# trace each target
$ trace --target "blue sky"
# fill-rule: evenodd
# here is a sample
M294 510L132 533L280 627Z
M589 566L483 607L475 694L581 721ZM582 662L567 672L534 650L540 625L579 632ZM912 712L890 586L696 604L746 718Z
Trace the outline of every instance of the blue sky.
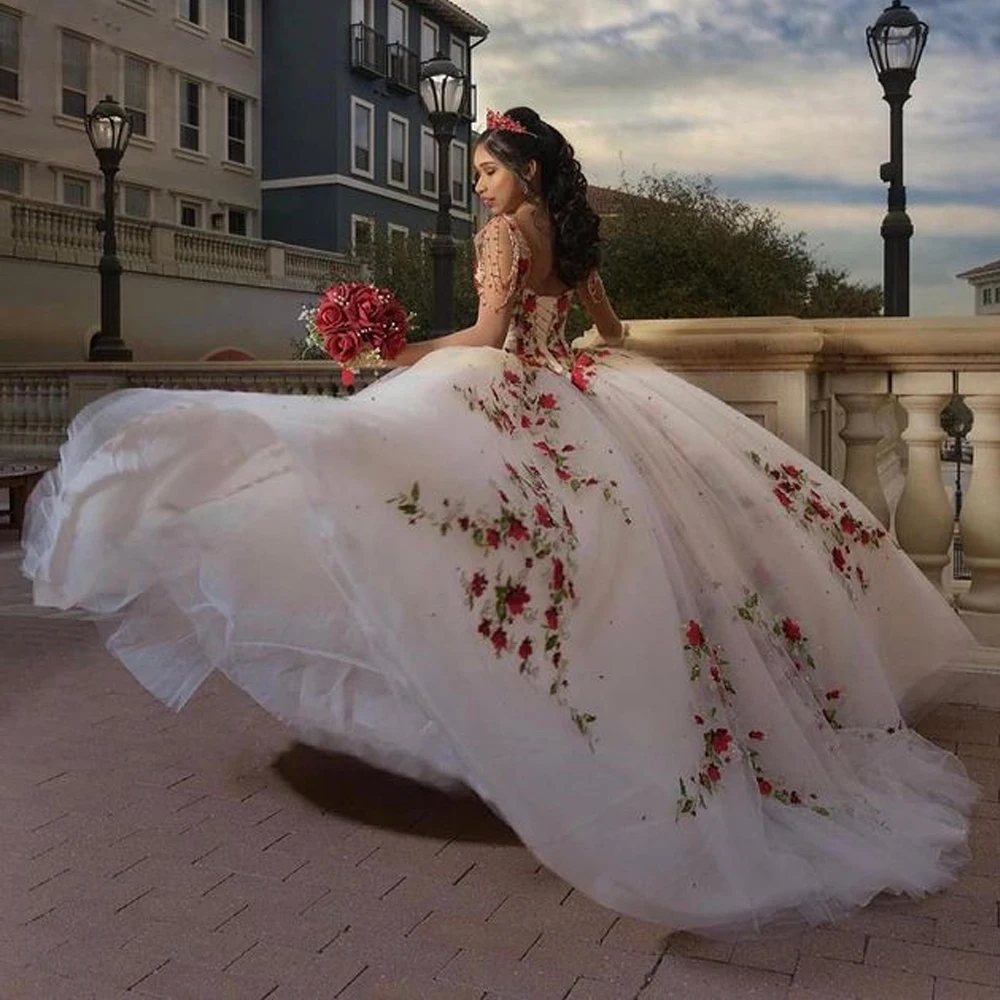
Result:
M867 282L881 282L882 246L879 230L887 191L878 178L878 165L888 157L888 112L865 47L865 27L876 19L885 3L833 0L577 0L562 7L549 0L470 0L468 7L491 27L491 35L473 54L480 109L529 104L563 130L573 142L592 183L608 185L652 171L711 177L723 192L777 210L788 230L804 232L821 259ZM906 115L906 177L910 213L916 231L912 247L912 310L915 315L967 315L973 311L972 290L954 274L1000 257L1000 4L997 0L915 0L912 7L932 28Z

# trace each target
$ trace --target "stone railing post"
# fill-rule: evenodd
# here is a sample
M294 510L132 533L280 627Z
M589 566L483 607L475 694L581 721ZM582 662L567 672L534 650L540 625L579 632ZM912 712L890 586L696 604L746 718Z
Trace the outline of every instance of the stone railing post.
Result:
M267 275L271 280L284 278L286 273L285 264L285 251L283 247L272 245L267 245L266 258Z
M973 424L969 439L973 446L973 461L970 485L963 502L960 525L965 562L971 573L971 587L960 599L960 607L973 612L1000 613L1000 374L984 372L965 372L960 374L960 388L973 415Z
M897 541L938 589L944 591L943 570L948 562L953 531L954 513L942 480L941 445L946 436L940 425L941 412L950 398L951 372L902 373L894 378L894 390L908 417L908 424L902 435L908 450L907 471L904 488L895 512L895 528Z
M162 268L166 266L168 270L176 265L176 257L174 233L172 229L162 225L154 224L151 229L150 240L150 254L152 262Z

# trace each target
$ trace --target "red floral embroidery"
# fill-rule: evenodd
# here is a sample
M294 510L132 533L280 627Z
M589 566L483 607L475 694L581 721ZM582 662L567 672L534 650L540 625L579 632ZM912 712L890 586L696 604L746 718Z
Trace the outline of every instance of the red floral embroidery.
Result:
M736 735L735 712L730 699L735 693L722 647L708 643L701 622L691 619L684 627L684 647L692 681L698 684L699 695L706 708L693 715L694 723L703 731L704 749L699 773L687 778L679 778L680 794L677 801L677 817L693 816L707 805L708 797L724 779L725 766L744 759L752 770L760 794L787 805L803 805L804 801L801 792L786 787L764 771L760 761L761 751L758 746L766 740L766 732L755 728L748 731L744 739ZM771 632L799 651L805 640L797 623L788 618L775 619ZM760 621L757 596L751 595L737 610L740 618L756 623ZM829 815L829 810L816 803L816 796L810 796L810 808L823 815Z
M855 580L863 593L868 589L868 579L852 548L877 550L888 536L884 528L876 523L866 524L853 513L844 501L832 502L812 486L812 480L804 470L792 464L782 464L773 467L756 452L750 452L750 460L774 481L773 493L779 503L808 530L819 528L836 574L853 599Z

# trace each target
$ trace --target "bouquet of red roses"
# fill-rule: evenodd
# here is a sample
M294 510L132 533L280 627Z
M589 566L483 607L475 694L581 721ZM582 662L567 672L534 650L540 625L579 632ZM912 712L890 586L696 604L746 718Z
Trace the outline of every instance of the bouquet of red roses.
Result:
M333 285L324 291L316 307L304 308L300 317L307 329L306 342L323 350L329 357L340 365L342 383L347 386L353 384L355 371L365 367L374 367L397 356L405 347L409 318L406 311L390 290L362 282L349 282Z

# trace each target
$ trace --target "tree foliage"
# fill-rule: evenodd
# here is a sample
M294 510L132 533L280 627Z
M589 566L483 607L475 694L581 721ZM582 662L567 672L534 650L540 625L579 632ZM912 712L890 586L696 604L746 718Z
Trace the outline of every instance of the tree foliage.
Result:
M825 268L808 248L804 234L787 232L774 212L721 194L709 179L646 175L635 186L624 185L617 194L613 216L604 220L605 242L602 271L606 287L621 315L627 318L650 318L788 315L802 317L876 315L882 308L881 288L854 283L845 272Z

